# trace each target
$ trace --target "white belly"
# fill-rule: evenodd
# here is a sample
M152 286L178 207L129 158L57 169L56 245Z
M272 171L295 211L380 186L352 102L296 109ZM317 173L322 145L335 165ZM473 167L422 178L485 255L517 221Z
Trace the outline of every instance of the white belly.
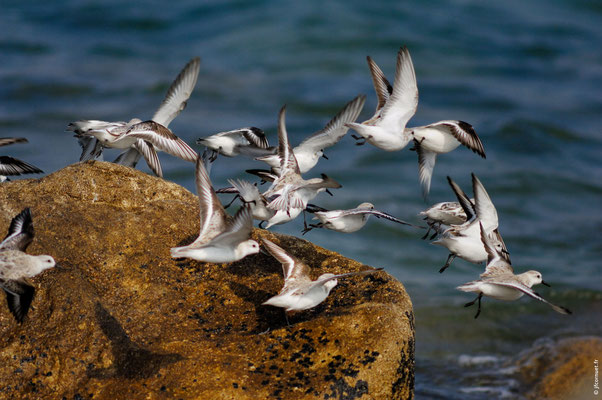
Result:
M455 137L444 128L436 127L419 127L417 128L412 128L414 137L421 145L424 149L438 153L446 153L451 151L458 147L460 143Z

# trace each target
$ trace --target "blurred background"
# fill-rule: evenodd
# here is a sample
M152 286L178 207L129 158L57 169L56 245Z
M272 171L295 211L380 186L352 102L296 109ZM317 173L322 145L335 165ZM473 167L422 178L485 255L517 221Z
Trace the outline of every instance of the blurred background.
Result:
M352 234L313 230L304 237L317 244L375 267L382 267L404 283L413 301L416 321L416 398L481 399L520 395L514 379L498 372L515 354L531 347L536 340L602 333L601 229L602 171L602 4L596 1L578 0L480 2L467 0L421 2L375 1L214 1L142 2L61 0L47 3L4 0L0 17L0 136L27 137L31 143L2 148L2 154L20 158L50 173L79 161L80 149L71 132L64 132L68 123L79 119L128 120L133 117L150 119L172 81L191 57L202 57L199 80L186 109L169 126L176 134L192 145L199 136L254 125L265 130L271 143L276 144L277 111L287 103L287 126L292 145L321 128L351 99L360 93L369 96L359 120L370 118L377 104L365 56L370 55L393 82L396 54L401 45L407 45L413 58L420 94L418 110L408 125L418 126L449 118L471 122L484 144L488 156L485 161L464 147L438 157L428 203L421 198L416 154L406 150L389 154L369 145L358 147L348 133L306 177L326 173L344 185L331 197L323 193L312 202L329 209L349 208L370 200L377 208L414 223L422 222L416 214L435 202L455 200L445 178L448 174L470 194L470 172L479 175L497 208L501 229L517 273L537 268L553 288L536 288L543 297L572 309L574 316L562 316L541 302L526 298L509 304L485 298L480 318L473 320L475 310L461 307L474 296L455 290L458 285L477 278L483 267L457 259L444 274L437 273L449 253L420 239L424 232L373 218L362 231ZM219 157L211 174L215 188L226 186L229 178L250 178L243 170L264 165L249 159ZM160 153L165 178L194 191L194 165ZM273 230L301 236L302 218ZM111 160L119 153L106 150L106 159ZM149 171L143 160L138 168Z

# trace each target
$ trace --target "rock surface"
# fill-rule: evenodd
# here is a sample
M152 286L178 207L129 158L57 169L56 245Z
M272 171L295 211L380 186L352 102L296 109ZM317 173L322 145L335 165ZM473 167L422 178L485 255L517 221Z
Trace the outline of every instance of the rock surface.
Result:
M132 399L145 398L218 399L309 398L332 399L405 399L413 397L414 359L414 328L411 302L402 285L385 272L341 280L327 300L316 308L293 315L288 328L282 310L260 304L281 290L282 266L269 255L259 254L225 266L170 259L169 248L191 242L199 231L198 202L196 195L179 186L134 170L101 161L72 165L39 180L22 180L0 184L0 235L5 235L12 216L31 206L36 236L27 253L52 255L63 268L51 269L33 279L37 292L27 319L17 325L2 298L0 302L0 398ZM364 265L300 239L256 229L253 237L266 237L310 264L315 278L325 272L338 273L366 269Z
M594 359L600 361L602 354L602 337L575 337L556 341L549 339L520 356L517 362L519 369L519 376L525 387L526 397L530 399L571 400L588 399L597 397L594 391ZM597 396L602 396L599 392Z

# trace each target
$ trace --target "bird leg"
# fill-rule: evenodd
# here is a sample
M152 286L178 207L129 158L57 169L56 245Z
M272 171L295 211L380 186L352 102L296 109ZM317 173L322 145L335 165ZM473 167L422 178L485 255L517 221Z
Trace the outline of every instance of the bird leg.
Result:
M423 240L425 240L428 236L432 228L429 224L429 226L428 229L424 236L420 238Z
M288 318L287 312L285 309L284 313L288 328L289 327L291 327L291 325Z
M481 299L483 294L481 291L478 296L472 301L465 304L464 307L468 307L473 305L474 303L478 301L478 309L476 314L474 318L478 318L479 315L481 310Z
M408 150L413 151L417 151L417 147L422 144L422 143L425 139L425 137L424 137L419 141L415 138L413 139L414 143L414 147L413 147Z
M224 206L224 209L226 209L231 206L236 199L240 197L239 194L236 194L233 198L228 204Z
M456 255L452 253L450 253L445 264L439 271L441 273L442 273L450 266L452 261L455 259Z
M366 143L366 139L365 137L361 137L354 134L351 134L352 138L356 140L356 143L354 143L358 146L364 145Z
M327 189L325 189L325 192L329 194L331 196L333 196L333 194Z

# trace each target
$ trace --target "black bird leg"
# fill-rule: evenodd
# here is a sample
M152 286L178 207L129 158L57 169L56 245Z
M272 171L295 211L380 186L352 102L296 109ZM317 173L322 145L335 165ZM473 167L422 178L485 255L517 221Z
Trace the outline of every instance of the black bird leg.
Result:
M452 261L455 259L456 255L452 253L450 253L445 264L439 271L441 273L442 273L450 266Z
M327 189L325 189L325 192L329 194L331 196L333 196L333 194Z
M423 240L425 240L428 236L430 232L432 229L433 228L429 225L428 229L424 236L420 238Z
M366 142L366 138L364 137L358 136L354 134L351 134L352 138L356 140L356 143L354 143L358 146L364 145Z
M239 193L238 195L237 193L233 198L228 204L224 206L224 209L226 209L231 206L236 199L240 197Z
M476 319L480 315L481 307L481 299L483 295L482 291L474 300L465 304L464 307L468 307L473 305L474 303L478 301L478 309L476 314L474 318Z

